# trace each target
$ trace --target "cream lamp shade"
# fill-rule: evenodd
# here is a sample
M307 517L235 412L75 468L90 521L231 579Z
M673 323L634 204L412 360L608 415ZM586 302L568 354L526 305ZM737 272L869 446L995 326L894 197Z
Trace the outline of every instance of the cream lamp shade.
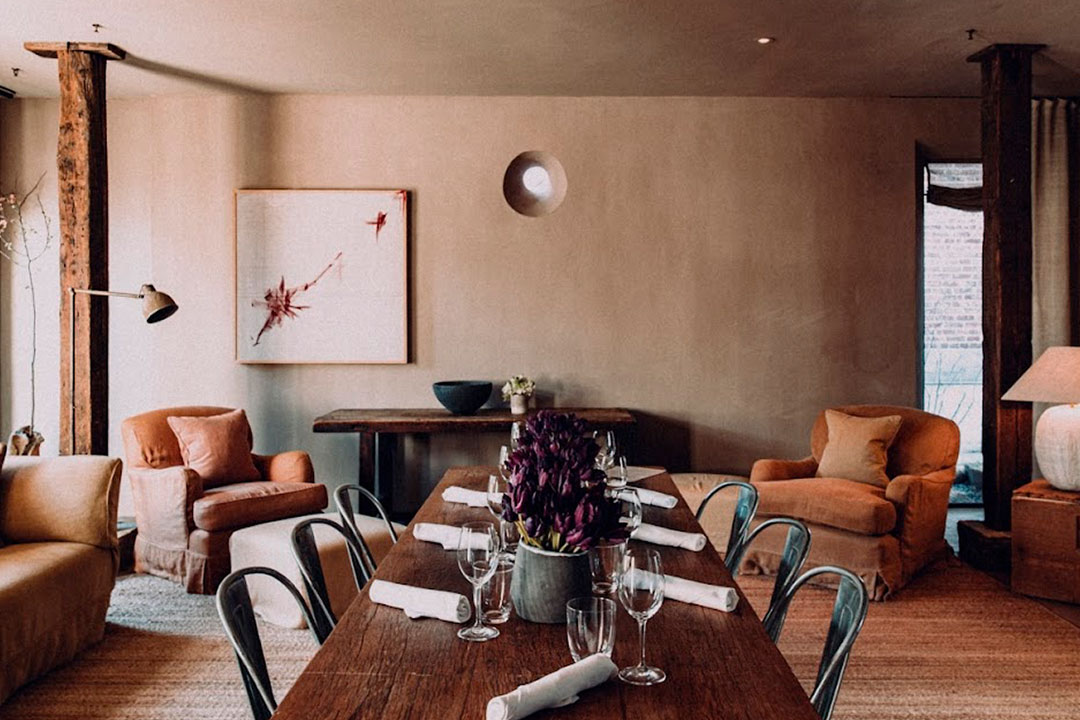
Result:
M167 294L156 290L152 284L145 284L140 287L139 295L142 299L142 314L147 323L155 323L170 317L178 308L174 300Z
M1055 487L1063 490L1080 491L1080 405L1080 347L1052 347L1047 349L1001 398L1006 401L1030 401L1056 404L1042 413L1035 429L1035 448L1038 461L1047 481Z

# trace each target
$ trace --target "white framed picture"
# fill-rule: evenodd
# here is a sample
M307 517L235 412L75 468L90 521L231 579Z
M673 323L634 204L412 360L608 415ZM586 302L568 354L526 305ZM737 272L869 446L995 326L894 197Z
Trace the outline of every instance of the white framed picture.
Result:
M236 311L236 360L243 363L295 363L390 364L407 362L407 288L408 194L406 190L237 190L235 196Z

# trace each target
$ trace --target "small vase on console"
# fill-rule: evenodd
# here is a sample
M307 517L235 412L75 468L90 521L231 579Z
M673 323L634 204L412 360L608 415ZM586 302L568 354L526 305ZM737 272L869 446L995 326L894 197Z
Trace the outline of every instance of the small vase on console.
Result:
M521 415L527 413L529 397L521 394L514 394L510 396L510 408L512 414Z

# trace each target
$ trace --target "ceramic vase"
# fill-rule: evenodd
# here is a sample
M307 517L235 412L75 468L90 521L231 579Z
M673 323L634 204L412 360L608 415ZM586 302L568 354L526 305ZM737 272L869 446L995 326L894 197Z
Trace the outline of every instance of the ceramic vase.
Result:
M557 624L566 622L566 603L572 598L591 595L591 576L587 553L563 553L536 548L523 542L518 545L511 583L511 597L516 614L522 619L538 623Z
M528 405L529 396L517 394L510 395L510 408L512 414L526 414Z

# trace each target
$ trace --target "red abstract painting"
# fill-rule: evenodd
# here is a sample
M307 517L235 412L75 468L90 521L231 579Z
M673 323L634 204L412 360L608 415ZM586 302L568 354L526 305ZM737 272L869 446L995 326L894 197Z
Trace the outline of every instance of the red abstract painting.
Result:
M312 306L295 304L294 300L297 295L308 290L312 287L341 260L343 253L339 251L327 266L312 280L304 284L292 287L286 287L283 275L278 285L267 289L262 300L252 302L253 307L262 306L266 307L266 319L254 341L253 345L258 345L264 333L273 328L282 325L286 318L296 319L298 311L310 308Z

